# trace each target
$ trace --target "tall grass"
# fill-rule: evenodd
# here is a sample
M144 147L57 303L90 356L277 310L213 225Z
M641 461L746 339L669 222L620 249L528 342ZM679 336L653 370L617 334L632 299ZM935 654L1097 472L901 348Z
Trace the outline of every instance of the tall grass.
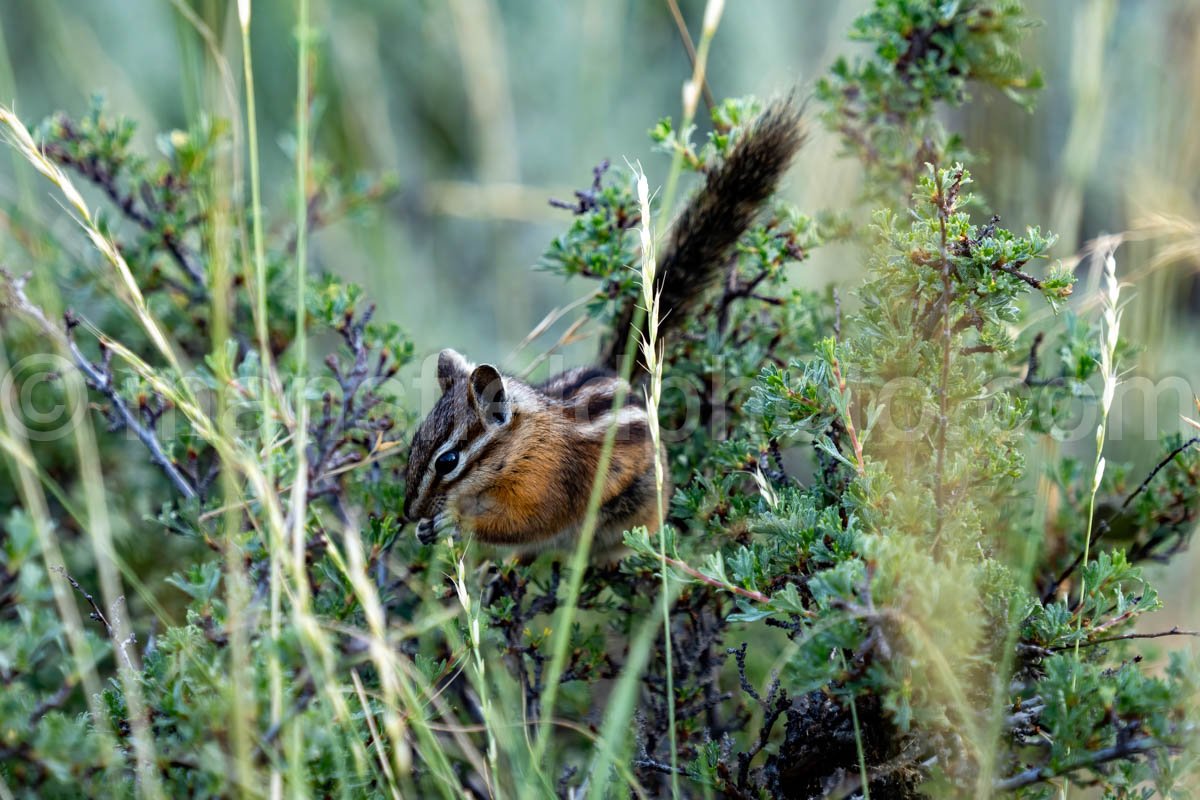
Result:
M540 764L545 753L561 675L565 663L576 606L596 527L603 487L603 475L608 471L617 430L617 418L614 412L613 421L606 433L597 467L597 477L591 492L584 522L570 565L567 588L562 608L555 622L555 629L541 710L542 716L532 756L533 764ZM694 116L704 80L708 52L717 29L724 6L723 0L709 0L706 6L703 28L691 79L684 85L682 130L687 130ZM643 306L637 308L619 373L626 382L633 372L633 361L639 348L634 337L653 308L652 289L646 288ZM666 187L661 207L667 214L671 213L673 197L683 166L683 153L676 152L665 182ZM630 679L620 681L610 702L612 709L630 709L637 684ZM633 657L634 652L646 659L649 654L649 632L636 640L625 668L625 679L641 670L640 664ZM614 394L613 409L619 408L625 403L627 390L619 388ZM623 724L624 711L616 711L610 717L614 725ZM643 252L643 279L647 262L653 255ZM668 597L663 596L662 603L669 603ZM614 728L609 735L622 728ZM608 754L608 747L600 751ZM611 747L611 740L604 740Z
M312 129L313 30L307 0L299 2L295 161L295 383L287 393L273 361L267 318L267 278L259 123L251 42L251 1L239 0L237 5L243 72L244 127L250 196L250 247L239 261L230 243L238 236L237 211L229 199L240 192L240 167L230 169L231 193L211 187L214 204L210 270L214 322L212 355L222 384L234 381L222 352L231 325L226 297L239 268L253 290L256 341L261 372L257 393L261 447L246 448L227 422L228 386L222 388L216 416L210 416L188 387L184 362L147 304L122 255L68 176L42 155L26 128L13 112L0 108L0 122L16 152L61 191L67 207L112 272L114 294L125 304L167 368L157 369L118 342L105 338L117 358L174 404L232 468L222 473L225 587L230 632L230 744L235 784L247 796L306 796L309 791L301 716L287 704L294 675L285 674L278 651L290 630L298 635L327 726L349 731L362 718L370 732L369 742L345 734L346 778L374 778L393 797L418 797L412 771L419 760L444 798L462 797L468 790L452 762L451 753L478 768L490 796L538 798L554 788L555 712L601 500L600 481L592 488L585 525L568 567L565 597L554 619L539 720L525 719L517 687L483 657L488 623L468 554L453 544L440 553L458 604L449 610L431 601L426 625L455 643L453 670L463 670L482 710L480 728L466 728L408 656L397 650L395 625L367 568L360 520L315 520L307 499L307 370L308 208ZM612 795L614 774L624 791L645 795L624 763L642 675L659 636L664 638L673 796L679 796L670 612L681 586L672 579L661 494L665 478L657 419L663 376L657 339L658 311L653 293L655 232L666 231L682 170L682 154L677 151L666 177L659 220L652 219L648 178L637 176L643 228L640 273L645 339L628 347L623 372L628 378L639 347L650 376L646 391L656 455L662 617L648 619L633 633L623 670L612 688L587 769L589 798ZM40 472L8 403L0 403L5 416L0 445L16 471L19 496L38 533L49 579L92 716L103 731L107 716L96 702L102 685L71 585L54 567L64 559L45 498L51 479ZM365 630L352 632L366 645L362 664L341 674L333 629L314 612L305 571L306 541L314 528L322 528L333 560L364 612ZM86 423L76 430L75 452L85 493L74 514L85 523L106 610L119 608L122 589L94 429ZM235 541L245 509L269 544L269 645L266 656L270 703L265 716L252 704L254 661L248 636L252 587ZM1121 316L1112 253L1104 259L1104 411L1098 431L1091 511L1105 463L1101 451L1117 376L1113 355ZM163 796L144 705L131 663L117 670L130 710L141 795ZM724 2L707 0L692 76L684 86L681 131L694 120ZM977 753L995 753L1002 692L998 682L990 724L975 730ZM280 731L287 758L259 763L255 751L269 731ZM112 630L111 645L121 651L132 621L120 613ZM616 424L606 434L599 472L603 475L615 444ZM852 703L864 786L867 777L857 713ZM490 110L476 97L475 114L488 119L512 110ZM73 383L72 407L86 406L84 389ZM359 669L375 672L379 689L369 691ZM289 489L281 487L281 463L293 469ZM990 791L991 771L984 770L978 784L983 795ZM1066 188L1072 209L1077 199L1074 183ZM67 343L57 337L53 343L68 357ZM0 374L10 367L0 346ZM505 173L516 167L502 163L494 169ZM353 796L349 779L340 791ZM456 3L458 17L470 4ZM482 751L471 734L482 734Z
M83 323L113 355L183 413L196 432L217 450L223 462L244 481L262 514L263 532L270 543L271 638L281 642L286 599L310 669L326 699L329 724L345 726L352 717L345 699L349 695L334 675L335 649L309 605L303 561L291 558L282 499L274 479L275 448L281 446L275 422L295 425L295 417L270 404L280 382L272 363L266 334L265 251L263 247L252 70L248 58L250 7L246 1L238 5L246 55L248 141L250 145L255 273L260 279L256 308L262 370L261 411L265 452L249 448L205 412L184 377L187 373L162 325L153 314L119 248L100 225L71 179L41 153L25 125L8 109L0 108L0 122L9 145L59 190L93 246L112 268L114 293L126 305L168 368L160 371L118 341ZM85 521L99 573L113 647L118 654L131 652L129 622L120 608L120 584L116 577L97 447L89 421L75 427L85 495ZM130 718L142 796L161 797L153 740L148 731L140 686L131 674L137 665L132 656L116 659ZM284 728L288 771L293 793L305 786L302 726L286 716L284 677L274 646L267 649L272 701L270 729ZM252 733L252 710L244 704L243 688L235 677L232 690L235 781L246 790L258 784L251 767L252 745L267 729ZM51 569L50 574L73 645L76 662L83 666L89 700L98 694L93 657L89 653L64 579ZM27 301L16 309L32 319L70 357L72 348L61 332ZM232 628L241 628L246 593L245 586L226 581ZM35 510L45 506L32 492L35 472L26 471L22 482L25 507L35 509L34 520L48 520ZM245 642L238 644L236 633L232 669L242 675L253 673ZM62 563L62 555L45 524L39 524L48 561ZM268 783L271 796L282 797L285 786L283 771L272 761ZM19 440L11 437L5 441L17 464L33 464ZM299 508L294 508L301 542L305 539L307 516L303 490ZM359 766L368 763L366 749L353 736L346 741ZM229 285L220 260L214 264L213 286ZM247 503L239 497L227 497L227 516ZM227 557L235 561L241 558L231 537L225 543ZM241 495L241 484L229 479L223 488ZM85 404L82 385L76 385L73 403ZM100 709L92 708L97 720L107 719ZM20 427L8 419L9 433ZM305 207L303 184L298 201ZM303 295L305 283L301 278L298 291Z
M64 563L55 525L50 515L36 461L29 447L23 423L11 412L16 406L6 398L0 404L4 427L0 434L0 443L17 480L18 496L28 513L43 555L43 567L52 589L57 610L62 621L70 653L76 665L84 689L89 711L97 721L97 729L106 745L115 745L115 740L99 702L101 683L97 670L100 655L85 635L85 629L66 576L57 568ZM4 348L0 342L0 367L7 373L11 366ZM85 518L81 510L77 517Z
M651 443L654 449L654 471L657 509L655 521L658 531L662 600L663 633L668 719L668 740L670 744L671 785L673 798L679 795L675 702L675 689L671 630L670 579L667 561L667 538L664 499L665 482L663 445L659 421L663 378L663 365L658 337L659 319L659 299L654 290L657 265L652 232L648 182L644 173L639 170L636 179L638 202L641 215L641 273L642 301L646 308L646 327L640 347L648 377L648 385L644 388Z
M1102 310L1101 340L1098 349L1100 356L1099 369L1102 382L1102 390L1098 405L1099 418L1095 434L1095 452L1092 464L1092 479L1087 501L1087 519L1081 564L1089 564L1096 512L1096 501L1106 467L1106 460L1103 453L1112 405L1119 380L1117 354L1122 312L1119 300L1121 286L1116 277L1116 263L1113 251L1116 246L1116 239L1097 248L1097 259L1102 259L1102 284L1098 295ZM1088 588L1085 574L1081 574L1079 592L1080 609L1077 630L1083 631L1083 607L1086 601ZM1081 640L1076 639L1073 656L1079 661ZM1072 674L1072 690L1076 688L1079 672ZM1067 798L1070 787L1069 783L1063 787L1063 799Z
M275 439L273 405L277 393L269 378L272 373L272 358L268 331L266 262L258 135L257 110L251 40L252 0L239 0L237 8L241 39L250 188L251 237L253 258L254 318L261 372L259 391L260 439L267 450L264 454L265 483L273 483L274 461L271 445ZM278 642L282 627L282 590L281 537L275 537L270 546L270 636ZM283 722L283 672L277 652L273 647L268 658L271 729L277 729ZM283 786L281 772L272 764L269 778L271 800L282 798Z

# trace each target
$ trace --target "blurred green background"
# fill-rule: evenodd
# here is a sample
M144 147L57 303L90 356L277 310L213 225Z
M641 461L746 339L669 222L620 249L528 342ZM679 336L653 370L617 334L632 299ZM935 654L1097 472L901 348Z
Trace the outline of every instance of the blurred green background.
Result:
M590 182L592 166L602 159L641 161L653 182L665 177L667 158L653 151L645 131L659 117L679 114L681 84L691 70L667 3L657 0L314 0L318 151L343 173L395 173L400 190L379 212L322 229L312 243L318 265L363 284L385 318L401 323L423 354L448 346L511 366L514 348L545 314L591 289L532 269L550 238L565 227L570 215L547 204ZM1027 10L1044 21L1026 40L1027 61L1042 68L1047 83L1034 114L1028 114L1004 97L987 91L948 121L980 158L970 165L987 204L1013 229L1036 224L1060 234L1057 256L1067 260L1096 235L1134 229L1155 216L1174 220L1118 250L1120 272L1134 284L1123 333L1144 348L1134 374L1185 388L1153 396L1162 433L1178 431L1200 381L1200 256L1200 3L1193 0L1029 0ZM0 93L30 125L58 109L80 115L95 92L104 95L113 111L138 119L143 149L153 153L156 133L183 127L222 106L211 81L212 55L196 28L170 0L6 0L0 6ZM710 57L709 82L716 97L784 92L797 83L805 93L838 53L854 53L844 34L868 0L730 0ZM296 44L293 3L255 1L252 32L266 200L281 223L290 218ZM848 208L859 193L859 174L829 133L817 129L783 193L807 210ZM845 244L824 249L793 275L798 284L854 286L865 260L860 250ZM241 77L236 2L178 0L207 24L236 81ZM1170 566L1167 615L1154 623L1195 626L1194 554ZM1110 447L1110 457L1151 467L1160 449L1132 423ZM11 207L20 202L21 184L6 158L0 164L0 198ZM63 236L75 236L69 220L34 183L34 201L43 203ZM680 0L681 12L695 33L703 12L703 0ZM589 341L566 351L567 362L586 360L595 345ZM1083 263L1077 304L1087 304L1091 279ZM1135 399L1125 407L1132 419L1144 416Z

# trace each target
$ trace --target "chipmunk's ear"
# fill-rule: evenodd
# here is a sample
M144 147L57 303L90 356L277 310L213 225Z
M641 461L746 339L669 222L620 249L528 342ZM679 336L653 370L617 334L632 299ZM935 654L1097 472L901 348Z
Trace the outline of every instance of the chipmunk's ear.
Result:
M458 352L452 349L445 349L439 353L437 365L437 379L443 393L447 392L458 381L465 380L471 371L472 365Z
M495 367L489 364L481 364L471 372L468 387L469 397L472 405L486 426L500 426L507 425L511 419L511 408L503 377Z

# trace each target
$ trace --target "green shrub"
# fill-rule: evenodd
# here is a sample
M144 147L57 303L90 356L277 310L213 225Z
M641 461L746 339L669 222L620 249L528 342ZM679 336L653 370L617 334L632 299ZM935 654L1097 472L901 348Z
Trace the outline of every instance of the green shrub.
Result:
M401 519L403 446L419 411L403 403L394 376L415 354L401 330L377 324L362 290L303 261L310 229L384 198L389 183L346 179L308 155L301 126L296 222L265 226L231 183L230 127L219 120L161 137L159 159L133 152L133 124L96 105L81 120L55 116L31 138L9 114L8 141L61 189L100 257L81 263L30 228L20 239L40 277L2 279L4 391L83 412L86 422L49 437L6 398L2 443L12 480L0 544L0 784L6 797L311 794L326 796L726 796L733 797L1058 795L1072 781L1118 797L1173 796L1192 767L1196 667L1177 651L1162 670L1142 661L1133 625L1161 605L1142 563L1178 554L1197 525L1200 463L1194 440L1167 439L1150 476L1063 453L1052 433L1080 398L1096 415L1103 446L1110 392L1133 349L1118 341L1120 309L1110 250L1099 318L1065 311L1074 278L1047 261L1053 235L1005 230L969 192L968 154L935 115L991 85L1027 104L1039 81L1015 50L1027 21L1018 2L879 0L852 32L871 47L860 60L839 60L817 87L814 112L865 167L872 224L856 208L807 214L778 201L742 239L729 274L665 351L673 390L661 401L675 490L666 531L629 531L625 558L578 573L553 553L528 564L451 539L421 545ZM597 283L587 314L606 326L641 289L635 175L602 165L571 205L571 228L549 246L540 268ZM691 125L660 121L650 132L678 167L702 173L742 134L758 103L741 99L717 105L703 145ZM787 286L793 266L830 242L866 244L870 274L853 299ZM136 544L113 549L107 508L144 513ZM107 211L91 217L70 181L98 188ZM57 366L24 373L20 366L47 354ZM324 350L322 371L305 357Z

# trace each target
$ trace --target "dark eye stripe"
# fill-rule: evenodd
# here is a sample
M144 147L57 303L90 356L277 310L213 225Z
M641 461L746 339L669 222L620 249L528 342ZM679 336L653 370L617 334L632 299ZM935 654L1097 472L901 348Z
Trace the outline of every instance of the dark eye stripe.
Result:
M466 442L459 448L460 458L458 474L452 478L446 478L435 471L429 491L446 491L469 474L473 464L487 461L494 451L502 446L501 437L496 437L483 445L478 452L469 455L469 459L464 462L468 455L466 451L472 442ZM503 469L505 465L501 464L498 469Z
M428 476L429 482L428 486L421 494L425 497L435 496L443 492L467 474L469 465L487 456L498 442L498 438L493 437L479 452L473 453L469 452L478 439L488 433L481 422L472 415L472 419L461 433L453 427L443 433L438 446L425 451L419 474ZM439 453L444 454L450 450L457 451L460 458L454 469L448 470L445 475L437 471L435 463ZM520 423L520 416L514 408L512 423L515 429ZM445 445L451 441L450 436L460 434L452 447L446 449ZM445 477L456 470L458 474L452 478Z

